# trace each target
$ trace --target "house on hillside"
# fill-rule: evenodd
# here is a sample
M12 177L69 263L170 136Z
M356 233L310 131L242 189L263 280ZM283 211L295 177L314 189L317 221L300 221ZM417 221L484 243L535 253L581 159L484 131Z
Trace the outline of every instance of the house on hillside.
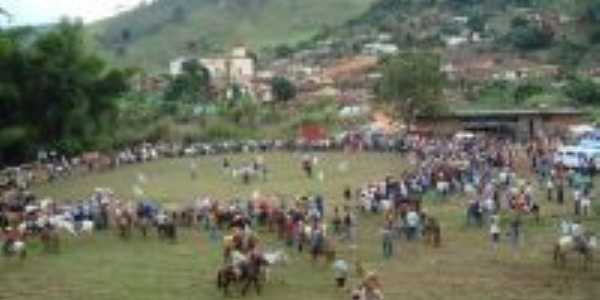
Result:
M374 56L393 55L398 53L399 52L399 48L394 44L390 43L381 43L377 42L375 43L369 43L364 45L362 51L364 55Z
M209 71L213 83L219 88L224 89L234 84L238 86L246 93L252 93L253 89L252 82L255 76L256 70L255 68L256 64L255 57L243 46L234 47L228 55L211 57L200 58L180 57L174 60L170 64L170 74L174 76L182 73L182 66L186 61L195 60Z
M392 41L393 39L393 35L390 33L379 33L377 36L377 41L383 43L388 43Z
M556 76L559 72L559 66L543 64L530 60L518 58L503 58L491 55L482 55L480 56L472 56L452 59L442 67L441 71L446 74L449 80L464 80L481 81L494 80L517 81L533 78L547 78Z

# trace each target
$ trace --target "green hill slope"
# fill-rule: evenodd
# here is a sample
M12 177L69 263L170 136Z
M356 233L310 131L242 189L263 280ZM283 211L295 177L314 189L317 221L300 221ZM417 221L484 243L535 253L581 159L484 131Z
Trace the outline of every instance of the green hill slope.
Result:
M189 53L212 53L222 51L237 43L242 43L256 50L282 43L294 43L310 37L325 27L338 25L366 11L375 0L157 0L149 4L143 5L133 10L90 26L90 33L96 45L109 60L118 65L143 67L152 70L158 70L166 68L168 61L177 56Z

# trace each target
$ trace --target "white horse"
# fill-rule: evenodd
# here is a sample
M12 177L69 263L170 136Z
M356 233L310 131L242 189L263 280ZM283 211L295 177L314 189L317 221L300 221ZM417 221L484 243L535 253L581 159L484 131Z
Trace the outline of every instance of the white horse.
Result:
M445 194L449 192L450 188L450 183L446 181L438 181L436 185L437 192L441 194Z
M275 281L276 277L280 277L275 275L278 269L282 267L287 266L290 260L289 256L282 250L274 250L276 251L268 252L264 253L264 257L268 264L265 269L265 281L270 282ZM284 278L279 278L278 281L284 282Z
M17 240L19 241L15 241L6 249L4 250L6 251L4 254L9 257L14 256L19 256L20 259L25 259L27 255L26 246L26 245L23 241Z
M93 236L94 231L95 227L94 222L93 222L89 220L82 220L80 226L77 231L79 236Z
M92 236L94 229L94 222L87 220L80 221L79 228L76 227L74 222L70 220L68 216L60 215L56 215L48 218L48 223L59 231L63 231L68 233L75 237L86 236Z
M553 256L555 265L560 263L561 267L566 265L566 257L568 253L572 252L576 252L584 257L584 269L587 269L588 265L589 264L593 263L593 258L594 252L598 246L596 237L588 233L587 233L580 236L579 239L572 235L564 236L560 237L556 243L555 243Z

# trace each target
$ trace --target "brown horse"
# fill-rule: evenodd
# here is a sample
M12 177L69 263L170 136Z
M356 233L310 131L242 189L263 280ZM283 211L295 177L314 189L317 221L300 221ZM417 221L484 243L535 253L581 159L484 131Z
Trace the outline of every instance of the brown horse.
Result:
M137 217L135 223L136 227L139 229L143 237L146 238L152 222L151 221L149 218L145 217Z
M433 245L436 249L437 248L441 246L441 227L436 219L432 217L427 217L427 219L425 223L424 232L424 237L425 243L429 245Z
M133 218L131 214L127 211L123 211L117 215L116 222L118 233L120 237L124 239L128 239L131 235L131 231L133 223Z
M58 233L54 230L51 229L47 227L44 227L41 232L40 235L40 239L42 243L45 252L48 253L58 253L60 248L60 241Z
M269 264L262 254L257 254L253 255L251 254L247 261L243 263L237 268L232 265L228 265L219 270L217 276L217 288L222 289L225 296L229 296L229 286L234 283L238 283L242 285L241 291L241 295L245 296L251 285L254 285L257 295L260 295L262 282L264 280L263 271L263 266Z

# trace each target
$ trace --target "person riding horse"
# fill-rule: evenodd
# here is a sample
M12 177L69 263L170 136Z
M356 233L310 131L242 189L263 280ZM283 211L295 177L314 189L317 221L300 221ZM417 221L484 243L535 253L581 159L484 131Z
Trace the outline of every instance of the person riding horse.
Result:
M17 228L8 227L5 232L5 240L2 246L2 252L4 256L11 256L16 253L15 247L20 241L22 244L22 238ZM21 251L21 255L25 255L23 251Z
M133 221L133 217L130 212L126 209L117 209L115 213L116 215L116 224L118 229L118 233L120 237L125 239L129 237L131 233L131 229Z
M158 208L152 203L148 201L144 201L139 203L136 210L137 220L137 225L140 229L144 237L148 236L147 235L147 229L151 222L157 214Z
M242 296L246 294L251 285L255 287L257 294L260 295L261 289L262 274L263 266L269 265L263 254L255 250L251 252L246 256L237 251L232 251L232 260L219 270L217 276L217 287L223 290L225 296L229 295L229 287L231 283L237 282L244 283L241 292Z
M161 213L156 217L157 224L157 228L158 234L161 239L167 238L173 242L175 242L177 238L177 231L175 223L173 218L168 216L169 215L165 213Z

